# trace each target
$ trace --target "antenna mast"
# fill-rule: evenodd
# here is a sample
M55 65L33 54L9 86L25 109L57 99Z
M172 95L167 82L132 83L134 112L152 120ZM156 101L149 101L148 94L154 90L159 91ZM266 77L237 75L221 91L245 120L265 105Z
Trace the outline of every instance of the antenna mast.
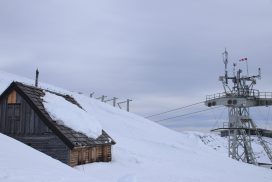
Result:
M228 84L228 80L227 82L228 78L227 80L228 76L228 68L227 70L228 66L227 68L228 64L228 53L225 48L225 51L221 54L223 54L223 62L225 65L225 74L226 84Z
M256 83L256 78L261 79L261 68L258 69L258 75L249 76L249 74L245 75L242 75L242 71L240 68L236 73L236 64L234 64L233 73L234 71L232 78L228 74L228 53L225 48L225 50L223 53L223 61L225 65L225 75L218 78L223 83L224 93L221 93L207 96L205 104L209 107L219 105L223 105L228 107L229 116L228 129L229 157L237 160L256 165L258 165L258 163L251 145L251 132L253 131L256 135L260 143L271 162L272 162L272 151L262 137L257 126L250 116L249 107L268 106L272 105L272 92L261 92L253 88ZM232 86L229 86L229 80L231 80Z

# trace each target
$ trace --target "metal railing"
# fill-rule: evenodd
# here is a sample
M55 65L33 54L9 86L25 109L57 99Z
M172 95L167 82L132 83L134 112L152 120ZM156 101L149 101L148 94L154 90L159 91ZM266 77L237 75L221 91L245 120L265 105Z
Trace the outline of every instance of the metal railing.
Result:
M223 98L227 97L227 95L224 91L224 93L218 93L210 95L207 95L206 97L206 101L211 100L218 99L219 98Z
M233 93L229 92L218 93L206 96L206 101L211 100L222 98L235 97L239 97L244 98L244 97L248 98L252 97L250 98L267 99L272 99L272 92L261 92L258 90L253 89L249 90L245 90L237 91Z
M272 97L272 92L260 92L259 94L259 98L264 99L271 99Z

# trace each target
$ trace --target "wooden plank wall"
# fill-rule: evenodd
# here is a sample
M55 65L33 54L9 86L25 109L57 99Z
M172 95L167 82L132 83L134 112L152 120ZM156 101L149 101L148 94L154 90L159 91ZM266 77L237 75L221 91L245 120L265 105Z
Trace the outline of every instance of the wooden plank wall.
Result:
M16 96L17 94L15 90L14 90L9 94L8 98L8 102L9 104L13 104L16 103Z
M1 118L0 127L0 132L2 132L8 134L22 135L37 134L37 135L46 133L51 132L49 128L45 125L34 111L25 100L18 95L17 96L17 100L15 104L7 104L7 99L0 103L0 116L1 114L0 120Z
M18 93L16 96L16 104L7 104L7 97L0 103L0 132L16 139L44 153L67 164L68 164L69 150L65 144L48 128L30 106Z
M68 158L68 152L69 150L67 146L55 135L49 134L51 135L41 136L10 136L34 148L39 151L44 153L52 157L53 158L58 160L66 164L68 164L69 159Z
M75 149L70 151L70 165L73 166L89 163L96 162L107 162L111 161L111 145L100 145L102 146L97 146L85 148L81 148Z
M104 162L108 162L111 161L112 152L111 149L111 145L107 145L103 147L103 160Z

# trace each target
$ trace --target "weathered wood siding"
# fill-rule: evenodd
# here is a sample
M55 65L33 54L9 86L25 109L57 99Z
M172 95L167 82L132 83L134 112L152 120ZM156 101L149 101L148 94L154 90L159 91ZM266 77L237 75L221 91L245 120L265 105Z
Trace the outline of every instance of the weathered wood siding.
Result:
M111 161L112 157L111 155L112 155L111 147L113 146L110 145L105 145L107 146L103 146L103 160L104 162L108 162Z
M0 132L16 139L44 153L67 164L69 163L69 150L67 146L49 129L39 117L25 100L16 92L16 103L14 103L14 92L12 92L13 95L9 97L9 102L8 97L3 99L0 103Z
M70 151L70 160L69 164L72 166L89 163L96 162L107 162L111 161L111 145L105 145L101 146L98 146L74 149Z

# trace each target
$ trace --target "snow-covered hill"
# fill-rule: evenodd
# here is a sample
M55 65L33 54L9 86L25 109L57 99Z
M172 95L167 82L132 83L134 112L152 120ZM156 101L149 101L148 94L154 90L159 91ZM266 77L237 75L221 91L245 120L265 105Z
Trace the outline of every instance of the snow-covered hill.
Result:
M77 181L99 181L122 182L192 182L201 181L205 182L230 181L245 181L272 182L272 171L270 170L246 164L229 159L224 153L219 153L203 143L202 140L193 133L186 132L180 133L173 131L134 114L123 111L80 94L74 93L45 84L40 86L71 94L89 114L96 118L104 129L114 138L117 143L113 148L113 161L109 163L95 163L79 166L73 169L18 142L3 135L0 135L1 150L0 151L0 181ZM6 73L0 71L0 93L9 85L12 80L17 80L26 83L34 83L34 81Z
M192 135L194 135L198 138L206 145L217 151L221 154L225 155L226 157L228 154L228 138L226 137L220 137L220 135L216 133L210 133L192 132L184 132ZM269 164L271 163L268 157L264 151L264 150L258 141L256 136L253 136L251 137L252 141L252 145L257 161L261 163L265 163ZM263 138L272 148L272 138L270 138L265 137Z
M82 172L74 170L74 169L56 160L17 141L0 133L0 142L1 146L0 155L0 182L78 182L101 181L91 175L86 175L82 174Z

